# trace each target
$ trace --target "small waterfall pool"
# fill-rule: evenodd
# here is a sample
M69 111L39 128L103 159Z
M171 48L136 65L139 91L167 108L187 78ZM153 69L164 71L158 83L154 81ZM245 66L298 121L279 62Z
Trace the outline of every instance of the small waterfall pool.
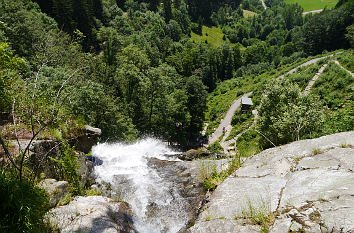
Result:
M137 231L141 233L174 233L179 231L187 225L190 218L186 205L190 205L190 202L181 196L181 187L177 188L174 182L173 174L177 172L170 168L169 173L155 167L161 167L161 163L174 165L178 159L172 155L178 154L169 148L159 140L148 138L129 145L118 143L106 143L95 146L92 150L92 155L102 161L102 164L95 166L96 181L99 183L109 185L111 189L111 195L117 199L123 200L129 203L135 215L134 224Z

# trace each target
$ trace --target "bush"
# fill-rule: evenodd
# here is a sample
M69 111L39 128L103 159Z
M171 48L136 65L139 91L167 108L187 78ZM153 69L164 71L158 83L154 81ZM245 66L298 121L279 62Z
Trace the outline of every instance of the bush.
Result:
M69 182L70 186L70 192L74 195L79 195L83 194L83 191L81 186L80 185L80 178L78 172L78 168L79 166L77 157L74 151L74 148L70 146L67 142L64 142L61 147L61 152L60 159L56 159L50 158L55 162L59 163L60 167L60 178Z
M253 116L251 111L248 111L244 112L239 109L235 112L235 113L232 119L231 124L234 126L238 124L241 124L249 119Z
M285 80L281 80L268 86L266 90L266 96L262 99L259 110L258 129L264 136L262 140L262 146L270 148L271 144L280 145L285 144L289 142L306 138L311 138L317 135L322 129L324 115L322 109L321 103L318 99L311 95L303 95L297 85Z
M42 218L49 208L48 200L45 191L37 187L33 186L33 184L25 180L20 181L17 177L16 179L10 172L1 171L0 176L0 232L49 232L49 228L44 224Z

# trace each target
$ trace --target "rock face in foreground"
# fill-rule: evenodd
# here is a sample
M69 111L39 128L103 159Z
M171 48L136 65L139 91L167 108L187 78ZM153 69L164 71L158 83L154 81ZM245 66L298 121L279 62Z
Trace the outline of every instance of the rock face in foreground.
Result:
M215 191L199 216L194 226L190 228L188 232L198 232L202 233L213 232L258 232L263 228L268 228L270 232L278 233L294 231L303 232L354 232L354 131L321 137L316 139L299 141L279 147L269 149L247 159L243 166L221 184ZM266 220L262 220L259 216L264 216Z
M120 232L133 233L137 232L132 228L132 218L129 206L123 202L115 202L108 198L100 196L91 196L87 197L77 197L67 205L50 210L46 215L46 220L55 228L59 229L63 233L76 232L97 233L95 232L106 233L115 233Z
M39 183L39 187L45 190L49 196L49 203L51 207L52 207L56 206L61 199L65 197L69 190L69 183L66 181L57 181L54 179L45 179Z

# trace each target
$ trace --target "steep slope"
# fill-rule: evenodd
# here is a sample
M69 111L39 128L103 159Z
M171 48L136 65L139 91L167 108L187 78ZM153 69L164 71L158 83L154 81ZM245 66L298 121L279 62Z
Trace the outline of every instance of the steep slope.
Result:
M247 159L243 166L224 181L214 192L210 198L209 202L199 216L194 226L190 228L188 232L258 232L262 229L271 232L305 231L310 232L354 232L354 131L321 137L316 139L298 141L279 147L269 149Z

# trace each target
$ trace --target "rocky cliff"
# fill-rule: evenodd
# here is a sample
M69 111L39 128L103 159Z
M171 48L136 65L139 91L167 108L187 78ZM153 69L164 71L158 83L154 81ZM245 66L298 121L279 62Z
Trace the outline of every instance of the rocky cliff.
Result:
M242 167L224 181L214 192L205 206L194 225L188 231L204 233L211 232L215 233L240 232L327 232L354 232L354 131L321 137L316 139L298 141L282 146L266 150L246 160Z

